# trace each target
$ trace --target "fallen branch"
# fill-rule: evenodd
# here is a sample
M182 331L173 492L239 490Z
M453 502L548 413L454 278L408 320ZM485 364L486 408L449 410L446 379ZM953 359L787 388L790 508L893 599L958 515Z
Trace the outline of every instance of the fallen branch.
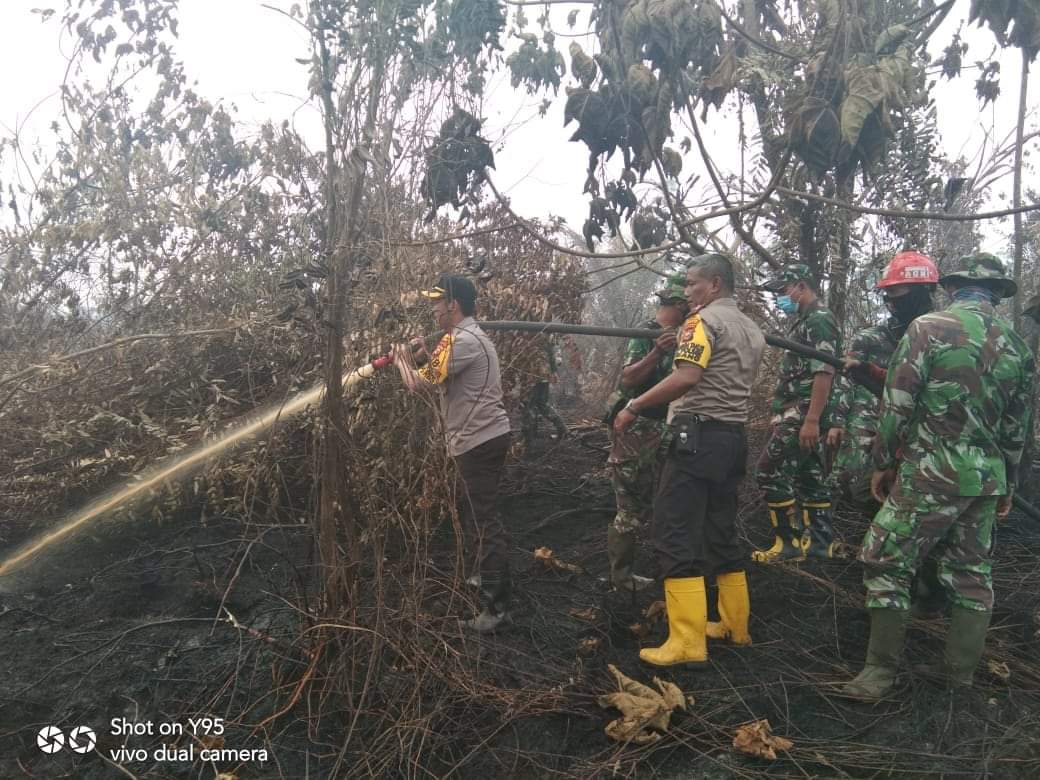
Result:
M240 623L230 611L226 607L222 607L226 617L221 621L229 624L233 627L260 641L264 642L289 654L296 650L303 653L309 660L313 661L317 652L300 647L294 647L283 641L269 635L263 633L249 626Z

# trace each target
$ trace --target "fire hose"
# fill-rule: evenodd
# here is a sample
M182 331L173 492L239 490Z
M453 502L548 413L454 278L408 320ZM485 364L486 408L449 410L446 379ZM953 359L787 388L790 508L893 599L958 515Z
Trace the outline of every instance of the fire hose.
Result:
M562 334L654 339L661 335L661 331L650 329L609 327L552 322L522 321L484 321L478 323L482 329L490 331L516 331L543 334ZM764 334L767 344L832 366L843 372L845 368L845 361L833 354L814 349L803 344L771 334ZM358 379L371 376L379 369L391 364L393 360L392 355L383 355L355 371L347 381L348 386ZM1014 493L1011 500L1016 508L1036 522L1040 522L1040 509ZM845 374L879 398L884 387L869 376Z

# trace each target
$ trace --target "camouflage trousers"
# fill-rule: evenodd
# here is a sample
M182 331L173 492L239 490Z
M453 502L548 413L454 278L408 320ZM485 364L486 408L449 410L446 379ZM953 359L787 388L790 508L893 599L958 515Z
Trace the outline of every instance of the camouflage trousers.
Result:
M566 424L552 404L550 396L550 384L548 380L540 380L533 388L521 405L521 426L523 439L528 446L533 443L537 433L539 417L547 418L554 426L557 434L561 439L567 431Z
M875 436L873 432L862 429L851 428L846 430L846 434L832 464L826 483L831 494L837 500L842 500L851 504L856 508L873 513L877 511L878 505L871 495L870 483L874 468L871 452Z
M608 461L616 500L617 512L613 521L613 527L618 533L625 534L635 532L652 517L653 501L661 466L670 439L667 424L662 421L639 416L621 436L612 431L612 445Z
M783 419L773 426L770 437L758 460L756 467L756 482L768 503L780 503L796 499L811 503L829 503L831 498L830 490L825 480L825 470L823 458L823 444L809 452L802 451L799 444L799 434L802 423L801 418Z
M997 496L945 496L905 490L897 479L897 484L868 528L860 555L863 565L868 608L909 609L911 581L925 558L935 559L939 582L953 605L976 611L991 611L993 606L992 565L991 553L997 501Z

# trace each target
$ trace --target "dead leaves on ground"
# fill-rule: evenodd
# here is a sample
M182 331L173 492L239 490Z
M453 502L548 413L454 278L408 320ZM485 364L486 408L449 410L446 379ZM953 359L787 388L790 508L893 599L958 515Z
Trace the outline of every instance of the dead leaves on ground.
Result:
M561 571L577 573L581 573L581 568L574 564L564 562L554 556L553 551L547 547L542 547L535 549L534 554L535 559L541 562L546 568Z
M583 639L579 644L578 649L578 654L587 657L593 655L598 650L602 643L601 638L592 637Z
M569 610L568 614L576 619L593 622L598 618L599 613L593 606L585 609L581 609L573 608Z
M622 717L610 722L605 728L605 733L612 739L624 743L647 744L658 741L668 728L672 712L677 708L686 711L688 705L694 704L691 696L688 701L677 685L654 677L653 682L657 690L625 676L615 665L608 665L608 670L614 675L619 691L599 696L597 700L601 708L613 707L621 711Z
M608 668L616 680L618 691L599 696L597 702L603 708L613 707L621 711L622 717L611 721L605 728L606 735L615 741L643 745L657 742L668 729L673 712L678 708L685 712L695 704L694 696L686 696L676 684L653 677L655 689L628 677L612 664ZM733 738L733 749L762 759L777 760L777 751L789 751L795 744L790 740L773 734L768 719L761 719L738 727Z
M664 601L658 600L649 605L643 613L644 620L629 625L629 629L636 637L641 639L647 636L651 633L653 625L664 617L666 613L666 607Z
M1006 683L1010 680L1011 674L1010 668L1006 662L989 659L987 661L987 668L990 673L1001 680Z
M776 750L787 751L793 747L793 741L772 734L768 719L762 719L739 727L734 735L733 746L738 751L758 757L773 760L777 758Z

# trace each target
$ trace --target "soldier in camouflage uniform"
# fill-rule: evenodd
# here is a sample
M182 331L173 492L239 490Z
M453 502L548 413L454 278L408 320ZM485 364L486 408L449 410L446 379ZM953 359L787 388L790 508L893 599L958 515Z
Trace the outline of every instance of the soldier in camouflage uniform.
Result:
M868 377L882 386L889 363L899 341L912 321L934 309L933 297L939 278L938 269L929 257L915 250L899 252L886 267L876 287L881 293L891 316L885 324L866 328L855 335L845 356L846 371L863 366ZM872 449L877 433L880 398L870 389L840 373L835 385L830 429L827 440L828 448L837 451L828 480L833 495L873 517L880 507L871 494L870 484L873 471ZM938 581L938 569L935 556L929 556L921 565L913 587L913 612L915 617L926 619L940 617L946 605L943 589Z
M873 470L871 452L876 434L880 399L870 389L839 373L832 394L831 427L827 439L828 449L837 450L828 479L832 494L873 515L878 508L870 493L870 481ZM885 324L868 327L857 333L845 355L847 365L870 364L886 370L898 342L911 322L934 308L933 295L938 282L938 269L927 255L911 250L897 253L886 267L876 287L882 294L891 316Z
M615 588L635 591L651 584L651 579L632 574L637 532L650 517L662 449L667 429L666 419L668 406L643 409L634 423L622 435L612 431L612 446L608 461L618 512L608 528L607 548L610 565L610 581ZM611 397L606 423L612 424L614 415L631 399L638 396L668 376L672 370L677 330L689 312L684 293L686 282L684 273L668 277L666 286L656 292L658 303L655 319L642 324L641 328L662 329L662 335L655 340L633 339L628 342L620 387Z
M764 493L775 534L774 544L770 549L753 552L754 560L765 563L804 559L806 554L818 557L831 557L833 550L830 491L826 483L820 430L828 430L828 401L835 369L829 364L786 352L781 362L779 383L774 395L771 435L758 461L756 475L758 486ZM812 348L835 355L841 354L840 333L834 315L819 301L810 269L801 263L784 267L775 278L766 282L765 289L777 295L777 306L793 318L786 337ZM801 501L800 517L797 505Z
M1013 296L1017 288L995 256L983 253L961 258L958 269L939 280L954 302L946 311L924 315L912 323L896 349L888 372L874 451L873 493L883 505L867 532L861 553L871 629L865 668L844 689L845 694L870 701L882 698L894 685L906 630L911 580L920 561L938 547L939 578L954 605L942 661L923 669L956 686L969 686L983 650L993 605L991 545L995 519L1007 515L1030 420L1030 401L1034 362L1027 345L993 309L1000 299Z
M870 480L873 470L871 452L876 432L880 400L872 391L840 374L835 381L827 444L829 449L836 452L827 482L833 496L872 514L877 508L870 494ZM885 324L868 327L856 333L845 355L846 359L887 367L903 330L891 320Z
M526 448L532 448L537 435L538 421L539 417L544 417L552 423L556 431L556 440L562 440L566 435L568 430L566 424L552 403L549 386L558 382L558 358L556 348L549 337L545 337L543 346L545 357L544 367L548 373L539 378L521 405L521 425L522 435Z

